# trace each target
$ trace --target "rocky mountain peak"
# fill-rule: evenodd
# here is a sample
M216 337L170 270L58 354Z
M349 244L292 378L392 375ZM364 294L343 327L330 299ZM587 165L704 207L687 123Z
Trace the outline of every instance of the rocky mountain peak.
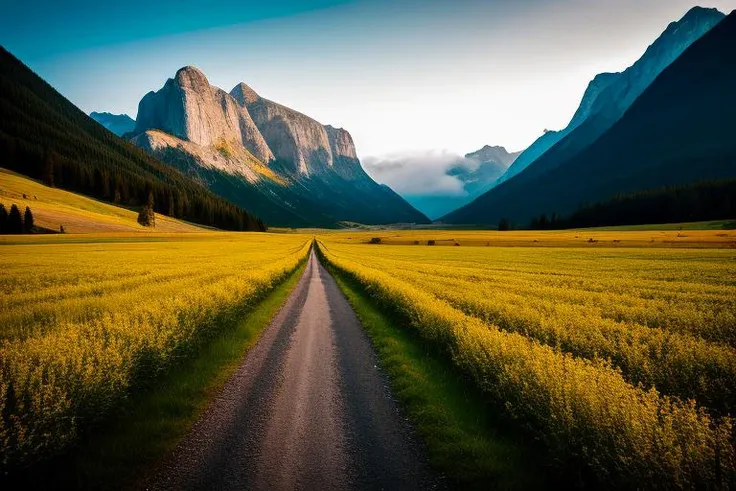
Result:
M656 78L663 70L673 62L694 42L711 29L726 16L716 9L694 7L677 21L670 23L663 33L647 48L642 56L631 66L625 70L599 94L591 111L591 115L602 111L607 113L611 123L621 117L625 111Z
M710 8L699 6L694 6L678 21L672 23L676 24L690 21L694 19L705 18L718 18L722 19L726 16L716 8Z
M260 100L260 96L251 88L245 83L242 82L238 84L230 91L230 95L236 99L241 105L246 105L254 103Z
M519 154L520 153L510 153L502 146L496 146L486 145L478 150L465 155L466 158L480 162L494 162L508 167Z
M245 83L238 83L229 93L210 85L205 75L197 67L185 66L158 91L147 94L140 102L136 135L151 130L160 130L183 141L198 145L207 156L213 148L226 159L237 153L240 144L264 165L277 159L279 168L300 178L314 176L334 167L343 178L363 178L353 139L346 130L324 125L299 112L261 97ZM172 144L169 139L160 143Z
M140 102L135 132L140 133L154 129L162 131L182 140L207 148L216 147L224 149L227 144L236 143L241 145L260 161L266 163L272 161L274 157L245 107L243 107L230 95L218 88L210 85L204 73L192 66L187 66L178 70L174 78L168 80L158 92L149 92Z
M194 66L185 66L177 71L174 79L179 86L183 88L189 88L195 90L204 90L209 89L210 85L208 80L203 72Z

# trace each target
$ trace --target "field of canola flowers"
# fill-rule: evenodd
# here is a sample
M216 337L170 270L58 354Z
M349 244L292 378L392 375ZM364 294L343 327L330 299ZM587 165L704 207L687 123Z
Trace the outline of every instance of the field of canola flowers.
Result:
M76 439L80 430L104 416L129 395L150 382L178 358L185 357L236 320L306 259L312 240L309 236L254 234L207 234L140 236L32 236L21 238L0 238L0 292L0 468L31 462L61 449Z
M319 237L320 252L331 265L359 281L375 299L395 310L423 338L445 348L454 362L521 427L538 437L558 463L577 473L581 467L606 486L727 488L734 485L734 445L731 415L736 407L736 253L732 250L705 249L478 247L428 247L424 245L365 244L364 237L338 233ZM402 241L400 232L393 237L397 243L414 244L414 235Z

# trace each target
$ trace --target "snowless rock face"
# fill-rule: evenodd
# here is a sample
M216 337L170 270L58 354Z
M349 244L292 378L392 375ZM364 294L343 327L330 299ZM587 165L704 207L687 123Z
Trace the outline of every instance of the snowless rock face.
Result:
M310 177L333 167L336 160L349 167L337 170L346 177L354 173L352 165L360 166L352 139L347 131L323 125L306 115L261 97L244 83L240 83L228 93L211 85L201 71L193 67L184 67L158 91L147 94L140 102L136 130L137 135L149 130L160 130L182 140L204 147L219 147L224 143L238 142L255 157L265 164L278 159L281 168L296 176Z
M240 153L233 149L232 154L228 153L224 154L216 147L205 147L176 137L158 130L148 130L132 138L133 143L153 155L159 155L169 149L176 150L174 154L183 153L194 157L199 164L204 167L221 171L228 174L242 176L250 183L255 183L261 180L263 168L250 160L254 157L242 149Z
M364 176L351 135L345 130L323 125L304 114L261 97L244 83L237 84L229 93L210 85L204 74L194 67L184 67L158 91L147 94L140 102L136 133L142 134L150 130L159 130L187 143L188 151L192 150L191 143L200 147L196 153L204 164L227 171L232 170L232 158L239 148L244 148L263 164L279 161L274 167L296 178L315 177L326 171L335 171L344 178L361 180ZM218 152L229 158L227 167L209 157ZM160 140L162 135L155 135L155 139ZM242 165L252 165L251 161Z
M194 67L184 67L178 71L174 79L169 79L159 92L150 92L140 101L136 128L136 132L141 133L150 129L159 129L176 137L204 147L214 146L223 141L240 143L253 155L264 162L268 162L274 159L273 155L249 114L230 95L218 88L211 86L203 73Z
M368 177L364 171L357 156L354 143L350 134L345 130L341 128L337 128L327 125L325 128L333 157L334 165L335 170L344 178L354 181L359 181L364 180Z
M231 90L230 94L249 112L274 155L276 159L285 162L293 163L293 171L303 175L308 176L322 169L333 165L333 157L326 130L320 123L301 113L261 97L247 85L241 83Z
M240 104L244 106L250 104L257 102L261 97L251 88L247 85L245 83L241 82L232 89L230 93Z
M347 131L341 128L335 128L329 125L325 126L325 127L330 145L330 148L334 158L340 157L357 160L358 159L352 137Z

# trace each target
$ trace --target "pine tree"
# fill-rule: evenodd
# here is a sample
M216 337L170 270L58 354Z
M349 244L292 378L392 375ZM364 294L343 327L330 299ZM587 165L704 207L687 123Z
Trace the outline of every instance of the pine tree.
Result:
M7 228L6 233L11 234L21 234L23 231L23 225L22 218L21 214L17 205L13 204L9 213L7 223Z
M54 175L55 159L50 150L44 150L43 159L42 180L47 186L54 187L55 183Z
M4 234L7 233L6 228L7 228L8 214L7 210L6 209L3 204L0 204L0 234Z
M171 218L175 216L175 204L174 199L175 199L173 194L170 190L168 196L168 214Z
M153 227L155 228L155 222L154 201L153 194L150 190L147 202L141 209L138 216L138 223L144 226Z
M28 234L33 232L34 223L34 219L31 211L28 205L25 210L23 224L24 232Z
M548 220L546 214L542 214L539 219L539 229L540 229L544 230L548 228Z

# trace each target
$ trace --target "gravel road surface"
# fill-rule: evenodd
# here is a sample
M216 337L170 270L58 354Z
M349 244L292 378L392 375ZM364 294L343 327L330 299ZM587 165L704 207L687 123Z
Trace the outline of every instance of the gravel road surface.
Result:
M438 489L441 481L427 466L423 448L416 440L411 429L390 392L369 341L354 313L332 278L312 253L303 276L287 301L237 371L179 447L149 478L145 486L151 489L202 490L375 490Z

